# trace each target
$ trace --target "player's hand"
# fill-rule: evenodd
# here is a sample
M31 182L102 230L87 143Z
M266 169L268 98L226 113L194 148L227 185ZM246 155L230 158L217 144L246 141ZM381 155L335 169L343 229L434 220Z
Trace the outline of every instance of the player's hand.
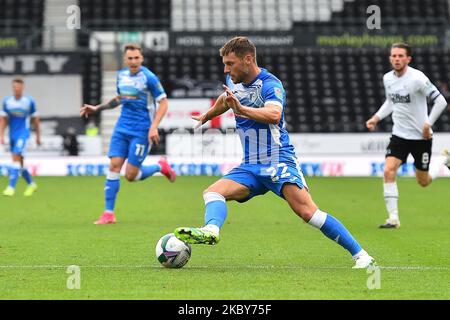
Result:
M41 146L41 141L40 136L36 136L36 144L39 146Z
M157 128L151 127L149 131L148 140L150 144L156 143L154 144L159 145L160 141L159 133Z
M425 139L428 140L432 139L431 126L429 123L425 123L424 125L422 134Z
M80 110L80 116L83 117L83 116L87 118L90 114L94 113L98 110L98 106L88 105L90 104L84 104L82 108Z
M243 111L243 107L237 98L231 90L230 88L229 88L225 85L223 85L223 89L224 88L227 95L227 96L225 99L225 104L232 109L233 109L234 112L239 115L242 115Z
M199 121L195 124L194 129L197 129L203 125L206 121L206 113L198 115L193 115L190 117L194 120Z
M374 131L377 125L377 124L379 121L378 117L374 116L367 121L366 122L366 127L367 127L369 131Z

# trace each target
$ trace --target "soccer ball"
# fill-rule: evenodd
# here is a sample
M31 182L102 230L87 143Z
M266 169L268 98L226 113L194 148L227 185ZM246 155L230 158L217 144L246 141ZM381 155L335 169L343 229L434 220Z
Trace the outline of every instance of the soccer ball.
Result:
M156 256L158 260L164 267L171 268L180 268L184 266L189 260L191 255L191 246L175 237L173 233L169 233L160 238L156 246Z

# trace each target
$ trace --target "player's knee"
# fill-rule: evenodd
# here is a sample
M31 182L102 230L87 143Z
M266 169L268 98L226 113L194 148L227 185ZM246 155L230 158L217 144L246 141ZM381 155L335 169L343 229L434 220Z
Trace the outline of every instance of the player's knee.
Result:
M389 180L395 179L396 175L396 170L393 169L395 168L385 168L384 171L384 177L386 181L391 181Z
M204 190L203 191L203 196L204 198L205 194L210 193L217 193L221 195L221 196L225 196L222 194L225 192L220 192L222 191L218 190L212 186L210 186Z
M302 204L295 206L293 209L296 214L303 220L306 222L308 222L312 217L317 209L317 207L315 206L310 205L306 204Z
M125 179L130 182L136 181L135 180L137 174L133 172L130 172L126 171L125 174Z
M419 179L417 180L419 184L419 185L423 187L427 187L430 184L431 180L427 179Z
M204 195L209 192L215 192L211 190L211 187L209 187L204 190L203 191L203 195Z
M120 166L115 164L111 163L109 167L109 171L112 172L120 172L121 168Z

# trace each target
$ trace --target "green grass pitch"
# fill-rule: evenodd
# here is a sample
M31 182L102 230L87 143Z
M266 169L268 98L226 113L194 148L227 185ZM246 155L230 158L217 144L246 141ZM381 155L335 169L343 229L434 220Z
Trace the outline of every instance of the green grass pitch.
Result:
M32 198L22 197L24 185L20 180L15 197L0 197L0 299L450 299L450 179L440 179L424 190L412 178L399 178L401 230L380 230L376 227L386 219L381 178L307 178L313 197L322 210L329 212L342 221L367 251L376 258L381 269L372 273L362 270L351 270L353 262L347 252L298 218L281 199L270 193L243 204L229 203L228 219L221 232L221 242L215 246L193 246L192 258L184 268L175 270L161 267L155 257L155 245L159 238L179 226L200 226L203 222L203 206L202 191L218 177L181 177L172 185L159 176L134 184L122 180L116 211L117 225L96 226L91 223L103 212L103 177L79 177L37 178L39 189ZM71 274L66 271L69 265L80 266L80 289L67 289L67 282ZM368 283L379 285L379 289L368 289ZM0 185L6 185L7 179L1 178Z

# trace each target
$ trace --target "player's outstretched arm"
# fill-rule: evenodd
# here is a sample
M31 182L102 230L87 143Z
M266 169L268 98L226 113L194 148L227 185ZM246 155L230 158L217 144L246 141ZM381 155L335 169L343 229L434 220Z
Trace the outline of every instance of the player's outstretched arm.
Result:
M8 121L6 117L2 116L0 116L0 145L3 145L4 143L4 135L5 129L7 125Z
M117 96L112 99L106 103L94 106L93 105L85 104L83 106L80 110L80 116L83 117L83 116L87 118L90 114L104 110L111 109L115 108L121 104L121 101L120 96Z
M194 130L198 128L202 125L215 117L220 115L224 113L230 109L230 108L225 102L225 94L221 94L217 99L214 105L205 113L198 116L192 116L191 118L199 122L194 126Z
M389 99L386 99L385 101L378 111L367 121L366 122L366 127L367 127L369 131L374 131L378 123L379 122L393 112L393 105Z

